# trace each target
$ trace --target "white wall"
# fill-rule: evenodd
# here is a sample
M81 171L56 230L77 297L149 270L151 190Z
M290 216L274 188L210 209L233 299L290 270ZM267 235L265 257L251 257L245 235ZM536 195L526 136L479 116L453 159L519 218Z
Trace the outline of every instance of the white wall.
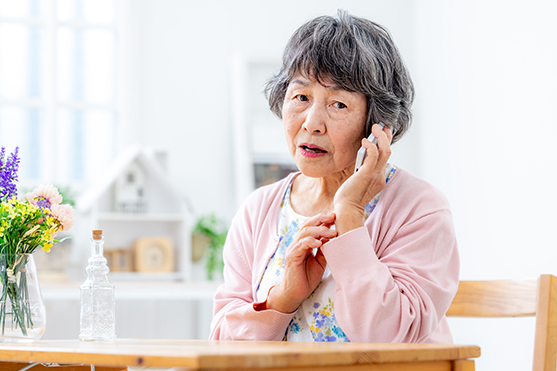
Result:
M557 253L554 230L557 220L555 216L557 180L556 171L557 148L554 144L557 128L554 109L557 102L557 25L552 18L557 12L557 3L546 1L495 1L465 0L420 2L416 7L415 74L419 99L416 127L420 132L421 176L440 187L449 197L453 209L460 250L462 279L490 279L535 277L542 273L557 273ZM481 345L483 354L478 363L478 370L495 369L531 369L533 342L533 321L529 319L511 320L451 321L455 342ZM496 366L495 361L507 362Z
M129 127L133 129L129 140L169 151L169 176L189 200L196 214L214 212L229 220L235 211L230 108L230 58L236 51L251 56L279 56L290 34L306 20L321 14L334 14L338 7L383 24L391 31L413 75L417 93L414 127L408 137L395 146L394 162L431 182L445 192L452 205L461 253L463 279L519 278L557 272L554 233L557 182L556 169L557 149L553 143L557 133L554 107L557 102L557 25L554 19L557 3L548 1L452 0L408 1L226 1L130 0L130 64ZM532 323L521 319L516 327L505 321L480 322L478 326L452 320L455 342L479 344L484 350L477 369L527 369L531 367ZM514 362L503 354L513 348ZM495 334L506 330L506 335L496 341ZM507 360L508 364L495 366L495 362Z
M134 0L130 2L131 48L130 73L136 73L138 77L130 76L131 91L130 102L130 127L135 126L139 132L134 131L130 137L152 147L169 150L169 176L191 200L194 211L199 214L214 212L228 220L235 214L231 121L231 59L234 52L253 57L280 57L289 36L304 22L318 15L335 13L339 7L388 25L396 38L400 38L401 48L411 50L412 8L400 1L387 2L381 1L283 1L279 2L233 1Z
M546 1L519 2L466 0L462 1L431 1L416 8L417 22L417 85L421 95L418 107L423 176L441 187L452 201L461 247L463 278L491 278L535 276L541 272L556 273L557 250L553 248L553 226L556 221L553 211L557 205L555 191L557 184L556 170L557 148L552 142L557 134L557 120L554 114L557 92L554 87L557 81L557 24L551 19L557 10L557 3Z

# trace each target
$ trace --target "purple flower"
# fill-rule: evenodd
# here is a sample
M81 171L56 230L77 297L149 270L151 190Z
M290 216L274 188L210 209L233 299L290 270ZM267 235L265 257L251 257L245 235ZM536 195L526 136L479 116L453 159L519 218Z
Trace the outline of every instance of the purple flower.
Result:
M0 152L0 200L17 197L17 188L15 182L18 180L17 175L20 160L18 154L19 147L16 147L14 152L6 159L4 157L5 153L5 149L3 146Z
M37 201L36 205L40 207L41 208L45 208L50 210L51 209L51 205L48 199L44 198Z

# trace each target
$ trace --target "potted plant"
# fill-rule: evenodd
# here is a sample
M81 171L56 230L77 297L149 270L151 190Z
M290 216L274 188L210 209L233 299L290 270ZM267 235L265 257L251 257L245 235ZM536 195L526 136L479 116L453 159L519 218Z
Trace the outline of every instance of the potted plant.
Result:
M192 239L192 258L195 262L205 255L207 255L206 268L207 278L212 281L215 273L223 271L224 265L222 255L222 251L228 231L224 223L213 214L210 214L199 218L194 228Z

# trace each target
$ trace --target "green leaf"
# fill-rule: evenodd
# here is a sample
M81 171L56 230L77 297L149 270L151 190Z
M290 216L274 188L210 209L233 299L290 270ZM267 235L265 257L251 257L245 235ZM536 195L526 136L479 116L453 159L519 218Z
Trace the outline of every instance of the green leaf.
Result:
M207 256L206 268L207 274L207 278L211 281L214 277L214 273L218 271L222 271L224 267L224 263L222 257L222 250L226 240L228 230L223 222L217 218L213 213L209 215L206 215L199 218L194 228L194 233L203 234L209 238L209 244L206 252Z

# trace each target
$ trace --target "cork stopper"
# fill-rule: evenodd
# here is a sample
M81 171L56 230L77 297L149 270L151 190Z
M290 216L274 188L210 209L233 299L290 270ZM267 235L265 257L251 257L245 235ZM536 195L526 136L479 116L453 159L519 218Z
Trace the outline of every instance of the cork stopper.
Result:
M93 240L101 240L102 238L103 233L102 230L92 230Z

